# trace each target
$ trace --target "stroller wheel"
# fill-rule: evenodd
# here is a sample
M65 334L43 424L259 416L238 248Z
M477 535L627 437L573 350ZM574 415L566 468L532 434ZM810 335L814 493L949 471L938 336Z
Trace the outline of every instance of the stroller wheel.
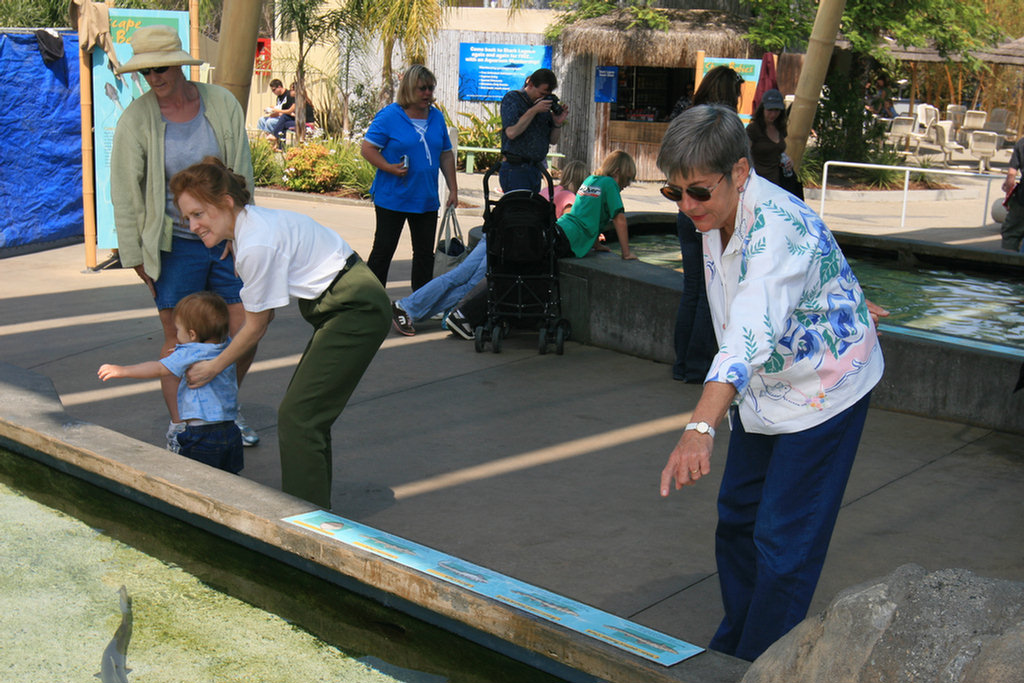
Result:
M567 322L560 322L556 328L555 339L556 355L563 355L564 351L564 343L568 336L569 326Z
M495 353L501 353L502 340L504 331L502 324L498 324L493 327L491 334L492 351Z
M476 352L479 353L483 352L485 345L485 332L483 326L477 326L474 331L474 347Z
M539 329L538 338L538 350L539 354L543 355L547 353L548 335L547 327L542 325Z

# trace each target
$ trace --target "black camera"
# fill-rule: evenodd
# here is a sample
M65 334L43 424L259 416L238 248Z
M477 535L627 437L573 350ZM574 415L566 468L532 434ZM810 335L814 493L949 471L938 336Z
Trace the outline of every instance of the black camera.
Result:
M553 94L549 94L544 97L545 100L551 101L551 106L549 111L554 115L561 115L564 110L563 106L560 104L558 96Z

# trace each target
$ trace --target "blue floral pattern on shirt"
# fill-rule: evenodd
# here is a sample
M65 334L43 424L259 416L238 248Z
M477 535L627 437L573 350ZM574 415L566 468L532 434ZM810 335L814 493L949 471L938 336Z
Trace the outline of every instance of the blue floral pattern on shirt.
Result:
M766 433L793 431L822 422L859 399L875 385L882 372L881 354L860 285L832 235L820 218L797 198L752 173L741 193L733 238L723 247L721 231L707 233L704 244L708 294L720 346L706 380L734 384L745 428Z

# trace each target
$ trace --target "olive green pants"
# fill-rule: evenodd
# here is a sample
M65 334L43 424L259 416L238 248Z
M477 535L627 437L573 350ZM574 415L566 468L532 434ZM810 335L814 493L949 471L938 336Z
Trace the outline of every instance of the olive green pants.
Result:
M283 490L328 510L331 506L332 456L331 427L343 410L361 378L391 328L391 310L389 297L378 280L363 262L359 261L316 300L299 300L300 313L315 329L295 370L278 411L278 429Z

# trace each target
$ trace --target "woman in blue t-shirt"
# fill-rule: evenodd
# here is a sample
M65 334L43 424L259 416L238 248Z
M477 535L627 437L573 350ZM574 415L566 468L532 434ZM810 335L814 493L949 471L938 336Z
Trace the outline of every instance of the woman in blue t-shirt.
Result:
M371 189L376 213L376 228L373 245L367 264L382 284L386 285L389 268L404 224L408 220L413 250L411 281L414 291L432 278L434 241L439 201L437 175L440 169L449 189L447 206L457 206L457 185L454 156L443 114L432 106L436 78L425 66L413 65L406 72L399 87L397 101L378 112L366 133L361 149L362 156L378 169Z

